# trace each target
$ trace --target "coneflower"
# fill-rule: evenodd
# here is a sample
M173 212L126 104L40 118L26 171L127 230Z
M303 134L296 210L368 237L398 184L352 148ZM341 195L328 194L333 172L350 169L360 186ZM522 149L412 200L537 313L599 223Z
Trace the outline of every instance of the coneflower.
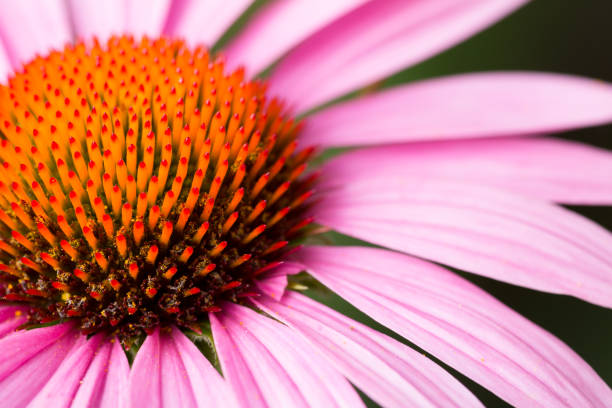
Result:
M612 234L551 202L594 204L612 203L612 155L606 151L549 138L515 137L612 121L612 87L602 82L560 75L525 73L474 74L422 81L315 110L322 103L364 86L455 43L516 8L523 0L439 2L394 0L282 1L254 5L252 18L221 54L212 53L200 43L212 44L251 2L22 1L5 5L0 16L0 72L8 75L0 90L0 399L2 407L140 407L242 406L247 407L363 406L356 387L382 406L480 406L478 399L445 369L421 353L297 292L326 285L372 318L516 406L606 406L612 399L610 387L569 347L472 284L431 261L539 290L571 295L605 307L612 307ZM320 246L326 227L384 247L380 248ZM340 146L363 147L344 150L315 169L314 150ZM253 75L276 61L265 81Z
M29 323L37 324L71 318L85 334L104 331L118 335L125 346L159 325L193 327L211 311L218 311L221 300L237 301L253 292L253 279L285 254L289 240L296 239L309 220L303 216L303 203L311 194L312 178L301 178L313 149L296 151L299 125L284 114L282 105L265 97L263 84L245 81L242 69L225 75L222 61L212 59L205 48L187 49L182 42L163 39L137 42L122 36L109 41L105 48L96 43L89 49L82 42L26 64L0 96L3 140L0 149L3 167L0 185L0 214L3 230L1 270L11 276L1 288L3 299L30 305Z

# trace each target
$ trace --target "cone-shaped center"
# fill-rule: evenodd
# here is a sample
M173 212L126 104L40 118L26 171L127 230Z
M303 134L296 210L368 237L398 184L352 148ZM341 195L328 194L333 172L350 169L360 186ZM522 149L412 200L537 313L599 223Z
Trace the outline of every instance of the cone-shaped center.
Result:
M310 195L310 181L299 179L312 150L295 151L298 127L276 100L266 100L262 83L245 81L242 70L224 74L223 61L213 61L205 48L189 49L181 42L164 39L135 41L126 37L112 39L105 45L80 43L31 61L0 90L0 290L1 302L25 302L32 307L30 323L75 319L85 332L114 331L126 342L161 323L191 326L206 318L207 311L216 310L220 300L236 301L252 292L254 279L278 260L305 224L303 203Z

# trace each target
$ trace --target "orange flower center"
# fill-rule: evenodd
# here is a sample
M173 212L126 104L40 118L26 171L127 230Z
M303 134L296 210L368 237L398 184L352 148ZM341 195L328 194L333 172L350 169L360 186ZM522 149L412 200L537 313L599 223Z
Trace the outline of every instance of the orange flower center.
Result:
M284 114L281 103L265 98L265 86L257 81L245 82L243 70L225 74L222 60L213 60L205 48L188 49L182 42L164 39L135 41L129 37L112 38L106 45L78 43L29 62L0 89L0 237L0 294L3 302L19 302L31 305L30 323L75 319L85 332L115 331L126 343L161 323L191 327L206 319L207 312L218 310L221 300L239 301L253 291L253 280L282 257L289 241L299 236L308 222L303 203L310 196L312 180L300 178L313 149L296 152L299 125Z

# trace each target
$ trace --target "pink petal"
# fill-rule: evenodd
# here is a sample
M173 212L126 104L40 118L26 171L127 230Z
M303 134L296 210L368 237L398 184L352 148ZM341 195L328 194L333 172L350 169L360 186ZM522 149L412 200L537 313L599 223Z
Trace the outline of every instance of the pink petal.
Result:
M22 0L3 5L0 15L0 36L13 67L18 67L32 58L37 54L43 54L54 48L61 48L71 40L71 35L68 14L63 0L47 0L43 1L31 0Z
M121 35L126 31L127 13L128 8L124 0L68 0L68 3L76 35L80 39L89 39L95 35L102 42L107 40L111 35Z
M291 275L296 274L303 270L302 265L289 262L286 262L275 268L258 279L255 283L259 290L274 299L280 299L284 294L287 284L287 275Z
M325 195L315 212L319 222L352 236L471 272L534 289L575 296L599 305L612 307L612 234L594 223L572 212L554 205L468 182L440 180L432 177L408 176L372 172L372 177L362 177L334 189Z
M126 24L125 29L131 34L137 36L146 35L152 37L159 36L163 29L172 4L172 0L127 0L126 6Z
M5 336L12 333L20 326L26 322L26 308L15 306L0 306L0 339Z
M296 110L303 111L387 76L403 68L421 61L458 43L501 18L523 4L526 0L463 0L441 1L374 0L339 19L310 37L283 59L270 79L270 91L287 99Z
M92 360L72 403L72 407L91 406L103 408L122 408L127 407L127 401L129 365L126 355L117 339L113 339L113 341L104 341Z
M12 71L12 67L10 62L8 53L5 47L0 43L0 82L5 83Z
M496 72L460 75L417 82L335 106L314 115L307 120L302 137L306 143L325 146L364 145L413 141L500 136L514 136L524 134L538 134L606 123L612 120L612 86L601 81L565 75L523 72Z
M418 259L384 250L360 247L308 247L296 254L316 278L376 320L400 334L492 391L511 404L517 406L590 406L605 407L612 399L612 391L582 359L558 339L527 320L472 284L441 268Z
M73 327L69 324L58 325L30 330L24 330L13 333L0 339L0 350L2 350L2 359L0 359L0 383L14 371L51 345L67 335Z
M458 381L439 366L420 353L382 334L346 317L323 305L295 292L288 292L279 303L267 297L256 302L268 312L272 313L304 335L317 349L321 350L348 379L377 402L385 407L426 406L482 406L478 400Z
M234 395L228 385L196 346L179 330L176 329L172 331L172 341L176 350L180 355L192 390L198 406L221 407L226 407L228 408L238 406Z
M271 319L246 308L233 304L225 303L222 312L210 317L213 335L225 377L233 388L241 403L246 406L297 407L334 407L338 406L353 407L364 405L350 384L314 349L304 339L291 329Z
M325 180L326 184L341 185L348 181L362 177L369 177L374 173L381 175L399 177L414 177L442 179L460 183L467 181L481 185L494 187L540 199L572 204L604 205L612 203L612 152L577 143L547 138L529 138L525 139L501 139L419 143L363 149L345 154L331 161L325 168L325 174L334 175Z
M61 366L65 359L80 348L87 339L79 333L71 329L72 325L65 325L16 332L0 340L0 348L4 356L0 361L0 399L3 407L22 407L27 405L43 388Z
M231 407L235 406L234 398L225 382L195 345L176 328L173 328L171 334L161 333L159 329L147 337L141 348L138 352L130 374L130 396L133 406L137 406L143 401L149 401L149 407L197 407L201 406L224 407Z
M34 399L29 403L28 407L37 408L46 408L50 406L63 407L69 407L80 385L81 380L85 377L91 362L104 336L95 336L88 340L85 336L81 335L81 339L79 339L57 368L55 369L53 374L41 389L37 393Z
M195 0L183 0L172 6L170 12L167 24L164 31L168 35L184 37L189 44L194 45L203 43L208 46L212 46L231 25L251 4L251 0L234 0L230 1L218 0L209 0L205 1Z
M282 1L272 2L262 7L251 21L246 25L223 51L231 65L244 64L251 73L257 73L276 60L292 47L299 43L313 33L350 11L365 3L366 0L311 0L307 1Z
M217 318L214 314L209 314L212 332L214 336L215 348L221 364L224 377L228 382L233 390L240 406L260 407L265 408L267 405L253 374L247 365L243 356L231 335L227 329ZM261 357L266 357L269 353L261 353ZM276 372L271 373L276 376Z

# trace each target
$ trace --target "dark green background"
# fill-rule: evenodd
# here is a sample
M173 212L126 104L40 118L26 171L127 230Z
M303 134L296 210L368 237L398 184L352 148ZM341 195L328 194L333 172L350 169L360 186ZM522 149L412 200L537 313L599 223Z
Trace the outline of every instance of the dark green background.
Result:
M456 73L491 70L532 70L561 72L594 77L612 82L612 2L608 0L536 0L506 19L462 44L418 66L405 70L385 82L386 87L413 80ZM601 308L570 297L546 294L505 284L470 274L461 274L494 295L503 302L562 339L588 362L608 384L612 386L612 310ZM557 136L612 149L612 126L605 126L564 133ZM612 230L612 207L571 207L575 210ZM329 294L310 293L316 297L352 316L378 326L344 302ZM488 391L461 376L457 376L488 406L505 406L506 404ZM333 236L335 243L350 243L345 237Z
M384 82L382 86L391 86L420 79L466 72L494 70L529 70L558 72L593 77L612 82L612 0L533 0L532 2L501 22L458 46L424 63L401 72ZM502 283L478 276L456 271L461 275L494 295L503 302L563 340L587 361L608 384L612 386L612 311L570 297L546 294ZM398 336L376 323L331 292L315 284L306 294L350 316L405 342ZM557 134L557 137L575 140L612 150L612 125ZM576 211L594 220L612 231L612 207L571 207ZM445 366L475 393L487 407L508 406L497 397L453 370ZM260 0L232 28L217 45L218 50L265 1ZM359 244L359 242L332 232L323 238L334 244ZM377 405L368 400L370 406Z

